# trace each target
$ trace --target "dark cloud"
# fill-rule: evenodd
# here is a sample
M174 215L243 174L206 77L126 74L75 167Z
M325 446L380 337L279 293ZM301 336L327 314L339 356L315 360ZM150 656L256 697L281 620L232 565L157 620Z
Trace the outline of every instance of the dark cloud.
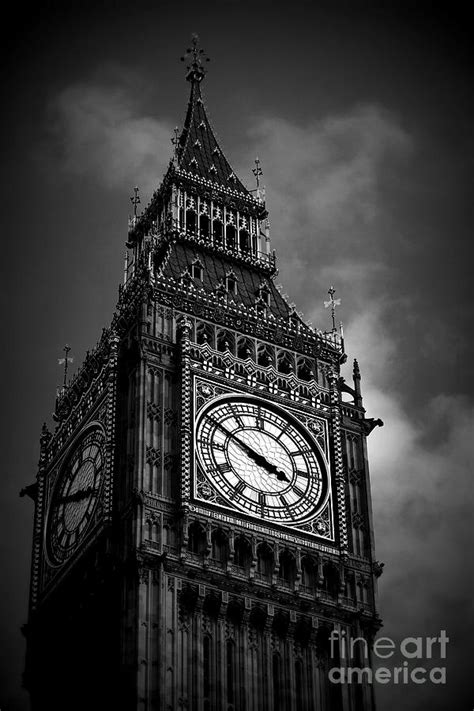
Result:
M75 85L64 89L51 103L50 109L52 130L60 149L60 165L64 171L98 181L103 186L110 189L129 187L132 181L139 181L142 190L149 194L155 189L171 156L170 143L172 129L168 122L142 115L140 103L136 96L136 86L133 90L122 81L113 84L93 82Z
M182 80L178 58L196 29L212 59L205 93L225 151L241 178L248 179L255 154L262 160L274 247L278 250L283 288L319 329L330 325L323 301L330 283L337 287L349 356L361 362L365 403L369 414L386 422L369 440L378 557L387 563L380 584L380 603L387 636L436 635L443 627L449 634L447 687L378 687L380 709L421 709L468 708L469 660L472 654L471 508L472 364L472 174L474 168L470 23L454 5L362 9L351 3L227 3L224 14L217 3L152 4L145 8L117 4L51 3L34 8L10 7L18 15L9 22L2 137L4 141L3 271L5 347L2 352L5 381L2 431L6 434L0 510L3 614L0 620L2 708L25 709L26 703L20 684L24 647L19 628L26 618L32 503L18 500L18 490L35 477L40 425L52 409L62 345L71 339L77 364L111 317L119 279L133 184L142 188L142 207L158 183L170 156L173 124L184 116L187 87Z

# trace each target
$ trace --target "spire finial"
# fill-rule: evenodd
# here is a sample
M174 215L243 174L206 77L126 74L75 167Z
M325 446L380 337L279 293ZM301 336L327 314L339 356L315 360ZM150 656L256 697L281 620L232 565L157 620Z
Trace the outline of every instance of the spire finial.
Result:
M205 55L204 49L199 48L199 37L195 32L192 36L192 46L187 48L185 54L181 57L181 61L188 61L187 67L188 71L186 78L189 81L194 82L192 81L200 82L204 78L206 71L203 66L203 61L208 62L211 60Z
M134 190L134 195L130 197L130 200L133 205L134 212L134 216L136 219L137 215L137 206L141 201L139 195L139 190L138 186L136 186L132 189Z
M331 307L332 326L332 330L335 331L336 329L335 317L335 313L336 307L341 304L341 299L334 299L334 295L336 291L332 285L328 290L328 293L330 297L328 301L324 301L325 308Z
M260 199L260 178L263 174L262 167L261 169L260 161L258 157L256 157L254 163L255 161L255 168L252 169L252 173L254 174L256 181L256 194L259 199Z
M174 159L176 160L178 156L179 135L179 128L176 126L173 131L174 135L171 139L171 141L174 147Z
M71 347L66 344L63 349L66 357L58 359L59 365L64 365L64 376L63 387L66 388L67 384L67 380L68 364L73 362L73 358L68 356L69 351L70 353Z

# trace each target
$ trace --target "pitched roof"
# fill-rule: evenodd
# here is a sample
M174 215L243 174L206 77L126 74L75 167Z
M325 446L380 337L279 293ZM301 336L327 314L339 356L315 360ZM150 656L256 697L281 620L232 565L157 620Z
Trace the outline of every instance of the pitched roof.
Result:
M180 136L178 144L177 157L178 168L186 172L217 183L221 186L249 196L249 192L235 175L232 168L219 146L206 112L200 88L200 81L192 78L190 96L183 130Z
M290 308L276 288L272 280L264 276L256 270L236 263L222 256L198 250L187 244L177 242L170 245L169 253L161 270L163 277L170 277L178 281L182 276L192 265L198 259L202 267L202 280L195 280L196 287L203 288L206 295L214 294L218 286L222 281L225 285L226 276L233 272L237 283L237 292L232 297L237 306L241 305L247 308L253 307L258 299L260 286L265 285L268 289L270 296L268 308L275 318L289 319Z

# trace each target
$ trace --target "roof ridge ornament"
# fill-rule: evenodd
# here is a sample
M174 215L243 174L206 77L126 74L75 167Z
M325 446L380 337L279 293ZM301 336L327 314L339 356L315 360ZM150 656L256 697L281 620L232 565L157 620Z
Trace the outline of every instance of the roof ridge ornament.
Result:
M199 48L199 37L195 32L192 36L192 46L187 48L185 54L180 58L183 62L188 60L187 69L188 71L186 77L187 81L196 82L201 82L207 72L203 65L203 61L208 62L211 60L205 55L204 49Z

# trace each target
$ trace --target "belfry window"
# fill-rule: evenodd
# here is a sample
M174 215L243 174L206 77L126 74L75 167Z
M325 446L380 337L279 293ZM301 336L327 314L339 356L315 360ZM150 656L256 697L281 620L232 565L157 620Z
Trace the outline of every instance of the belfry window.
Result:
M244 252L249 252L250 248L250 243L249 234L247 230L245 229L241 229L239 233L239 246L241 251Z
M235 250L236 244L236 230L234 225L228 223L226 226L226 244L227 248L231 250Z
M203 213L200 215L199 222L199 230L202 237L207 238L209 235L209 218L207 214Z

